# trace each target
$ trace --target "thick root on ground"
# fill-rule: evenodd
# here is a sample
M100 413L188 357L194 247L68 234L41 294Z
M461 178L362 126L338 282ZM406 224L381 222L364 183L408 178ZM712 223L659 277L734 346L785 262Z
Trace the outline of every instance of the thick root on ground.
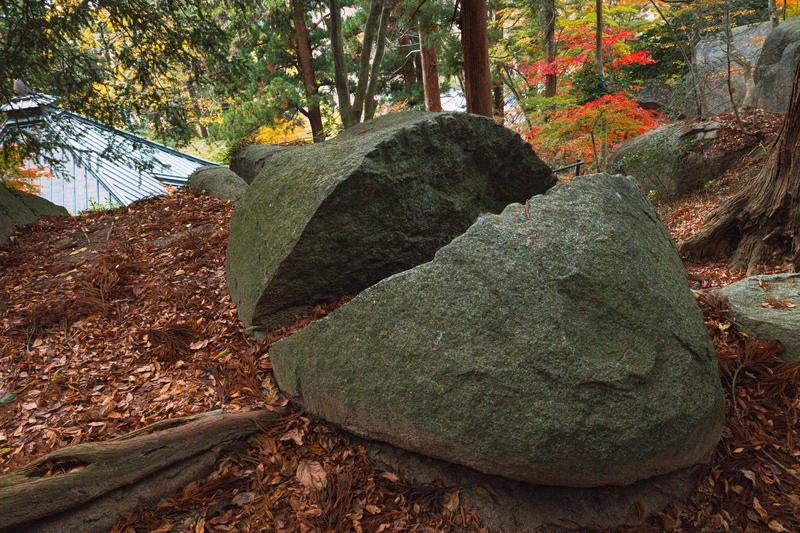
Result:
M110 441L81 444L51 453L14 472L0 477L0 531L107 531L123 513L144 505L150 505L210 472L218 458L264 426L280 420L286 413L263 411L228 413L216 411L188 417L163 421Z

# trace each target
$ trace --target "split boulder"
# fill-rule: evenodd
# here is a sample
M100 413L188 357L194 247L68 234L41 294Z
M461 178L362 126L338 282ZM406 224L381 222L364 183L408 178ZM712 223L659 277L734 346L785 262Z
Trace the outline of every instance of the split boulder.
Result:
M780 341L785 348L784 359L792 361L800 360L800 274L790 273L786 274L760 275L749 277L720 289L719 293L728 299L732 315L744 331L760 339L774 339Z
M500 212L505 206L545 191L556 182L550 170L517 134L484 117L462 113L407 112L387 115L345 131L333 140L282 151L274 155L235 210L232 220L226 264L228 286L243 322L253 331L287 324L298 311L321 302L355 294L390 275L432 259L434 252L468 228L482 212Z
M466 232L439 250L431 261L392 276L370 287L332 313L270 347L270 357L279 386L311 412L358 435L477 470L533 484L578 487L626 485L705 462L717 443L724 421L723 399L715 355L676 249L651 205L631 178L600 174L581 177L530 199L526 206L512 203L498 215L484 214Z

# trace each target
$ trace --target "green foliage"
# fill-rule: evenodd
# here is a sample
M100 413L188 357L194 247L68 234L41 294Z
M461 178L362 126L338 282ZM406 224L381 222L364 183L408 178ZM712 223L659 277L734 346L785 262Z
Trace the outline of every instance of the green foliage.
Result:
M580 106L604 95L614 93L606 76L599 77L593 65L585 64L571 79L570 94Z
M7 102L13 97L12 80L21 79L36 90L61 96L63 106L115 125L133 129L145 121L154 132L186 140L191 135L187 123L187 108L184 90L187 83L196 83L204 77L203 68L208 58L221 55L220 44L225 42L224 34L212 15L215 3L210 0L105 0L99 3L61 1L55 10L51 1L42 0L4 0L0 18L0 101Z
M123 204L109 197L106 202L99 202L93 199L89 199L89 206L85 213L100 212L106 212L123 207Z

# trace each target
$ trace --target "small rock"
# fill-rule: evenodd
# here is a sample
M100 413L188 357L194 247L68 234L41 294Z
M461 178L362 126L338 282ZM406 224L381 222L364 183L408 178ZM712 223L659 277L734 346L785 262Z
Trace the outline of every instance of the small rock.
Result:
M719 293L728 298L732 315L745 332L763 340L772 339L780 341L785 348L784 359L791 361L800 360L800 274L790 273L786 274L760 275L749 277L719 289Z
M188 179L187 186L204 192L214 197L234 202L238 202L245 195L249 188L247 184L243 179L226 167L202 167L191 174Z

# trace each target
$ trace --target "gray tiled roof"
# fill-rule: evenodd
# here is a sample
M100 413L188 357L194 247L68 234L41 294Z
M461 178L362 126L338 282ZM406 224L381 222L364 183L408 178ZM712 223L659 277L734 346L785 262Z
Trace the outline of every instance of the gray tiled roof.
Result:
M47 135L57 147L40 159L58 160L64 163L51 169L55 179L76 180L78 175L84 181L94 179L98 184L71 185L73 189L80 189L80 194L91 195L102 186L113 200L124 205L143 198L164 194L164 184L182 187L191 173L199 167L217 164L170 148L137 135L117 129L68 111L52 106L52 98L41 95L14 99L11 105L3 106L9 116L0 130L0 145L20 130L31 135ZM73 212L89 203L88 198L77 199L71 210L65 197L61 203Z

